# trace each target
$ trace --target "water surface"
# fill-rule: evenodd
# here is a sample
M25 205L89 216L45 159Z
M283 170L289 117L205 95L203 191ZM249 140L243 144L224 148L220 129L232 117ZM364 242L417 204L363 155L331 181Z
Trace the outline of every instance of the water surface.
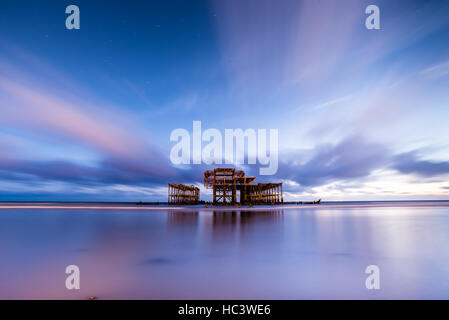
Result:
M449 202L407 202L385 203L368 203L324 204L317 206L260 207L233 209L194 207L189 208L147 207L124 204L64 204L52 203L26 204L14 203L0 204L0 299L86 299L89 295L103 299L394 299L449 299ZM81 273L81 290L67 290L65 286L65 267L73 264L79 266ZM381 290L367 290L365 286L365 267L374 264L380 267Z

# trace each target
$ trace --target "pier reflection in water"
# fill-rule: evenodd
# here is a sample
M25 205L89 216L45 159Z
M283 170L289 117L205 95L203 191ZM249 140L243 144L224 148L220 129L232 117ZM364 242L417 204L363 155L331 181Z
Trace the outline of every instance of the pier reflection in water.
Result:
M219 247L221 256L226 255L226 250L231 249L235 250L237 246L246 245L239 240L247 237L251 237L251 233L255 232L254 237L258 237L262 231L266 240L272 237L279 236L282 232L283 210L252 211L238 210L233 211L229 210L216 210L212 211L169 211L167 219L167 229L170 234L175 233L179 236L181 234L189 238L193 237L199 241L204 249L216 245Z
M239 224L243 225L246 224L262 222L269 222L271 223L276 221L280 222L282 220L283 210L252 211L238 210L239 211L221 210L215 210L211 211L205 211L209 216L212 212L212 228L229 227L234 227ZM189 227L196 226L200 223L200 212L196 211L169 211L167 221L168 225L181 226L185 226Z
M273 227L277 226L281 228L283 217L283 210L252 211L238 210L233 211L229 210L215 210L211 211L196 212L194 211L172 211L168 213L167 224L168 230L172 229L178 232L185 230L192 232L198 231L203 237L207 237L211 240L216 239L223 242L227 238L229 239L244 236L251 226L261 228L265 224L269 224L270 233L273 233ZM279 228L277 232L282 231Z

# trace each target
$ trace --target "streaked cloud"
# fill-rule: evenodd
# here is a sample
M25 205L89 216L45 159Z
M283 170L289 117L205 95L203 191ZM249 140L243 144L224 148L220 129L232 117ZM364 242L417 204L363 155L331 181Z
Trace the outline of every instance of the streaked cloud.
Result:
M422 75L429 78L437 78L445 76L449 74L449 61L445 61L445 62L429 67L421 71L421 75Z
M436 161L422 160L418 158L417 152L407 152L409 153L401 154L395 157L394 162L393 168L397 170L402 173L409 174L413 173L423 177L431 177L444 175L449 173L449 161Z

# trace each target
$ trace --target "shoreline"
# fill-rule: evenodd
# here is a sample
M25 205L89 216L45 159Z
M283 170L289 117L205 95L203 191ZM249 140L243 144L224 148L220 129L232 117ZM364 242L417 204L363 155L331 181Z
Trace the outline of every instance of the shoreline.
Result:
M32 203L8 202L0 203L0 210L17 209L36 209L40 210L45 209L80 210L125 210L148 211L168 210L203 211L262 211L300 209L317 209L340 208L359 208L382 207L449 207L449 200L436 200L434 201L389 201L379 202L327 203L318 204L284 205L271 205L267 206L263 205L249 207L245 206L216 206L208 205L207 207L196 205L189 206L185 205L178 206L172 205L143 205L120 203L115 204L107 203L82 203L61 203L53 202Z

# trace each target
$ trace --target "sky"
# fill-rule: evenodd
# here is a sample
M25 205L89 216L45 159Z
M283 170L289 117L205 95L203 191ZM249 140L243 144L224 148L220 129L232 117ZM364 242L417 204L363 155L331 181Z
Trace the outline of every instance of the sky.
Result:
M232 0L90 1L0 1L0 201L167 201L167 182L195 184L201 187L201 198L209 201L210 191L202 187L203 171L215 166L202 164L177 166L170 162L170 133L177 128L192 130L193 121L201 121L203 128L279 129L279 169L274 176L258 176L258 165L236 165L262 182L275 181L284 182L284 200L426 200L449 199L449 5L449 1L315 0ZM80 8L80 30L67 30L65 8L72 3ZM380 8L380 30L367 30L365 8L372 3Z

